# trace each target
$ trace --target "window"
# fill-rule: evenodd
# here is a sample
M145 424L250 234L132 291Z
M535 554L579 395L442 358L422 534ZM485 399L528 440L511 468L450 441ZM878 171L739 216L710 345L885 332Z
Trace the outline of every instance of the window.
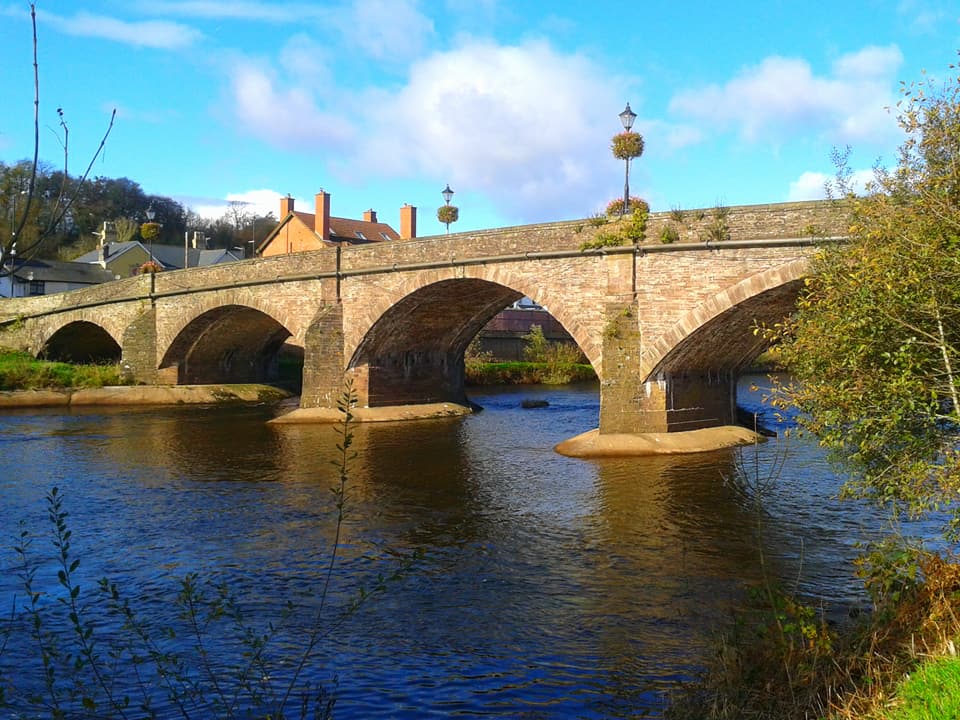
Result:
M29 284L29 296L45 295L45 286L44 281L31 280Z
M363 232L359 230L356 230L355 233L358 238L362 240L367 240L367 239Z
M387 241L391 241L391 237L384 232L381 231L380 234L383 239Z

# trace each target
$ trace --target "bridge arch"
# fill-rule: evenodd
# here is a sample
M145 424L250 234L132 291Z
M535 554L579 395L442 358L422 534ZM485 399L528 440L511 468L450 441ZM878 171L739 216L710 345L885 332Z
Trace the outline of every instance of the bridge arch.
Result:
M496 314L524 296L524 292L504 284L479 277L445 278L422 286L398 300L382 302L383 308L358 343L347 363L347 370L362 380L358 383L365 404L372 406L441 402L465 402L464 381L464 354L470 342Z
M118 362L121 358L121 344L102 326L87 320L73 320L62 325L49 336L43 344L40 354L48 360L79 363L101 363Z
M281 352L291 332L268 314L249 306L229 304L216 307L193 317L182 328L168 347L159 364L161 377L177 384L197 384L275 382L281 379L280 364Z
M755 274L718 293L688 312L667 331L661 335L643 357L641 375L648 380L682 372L740 372L769 346L769 342L753 331L758 324L774 324L792 312L809 268L808 259L801 258L783 265Z

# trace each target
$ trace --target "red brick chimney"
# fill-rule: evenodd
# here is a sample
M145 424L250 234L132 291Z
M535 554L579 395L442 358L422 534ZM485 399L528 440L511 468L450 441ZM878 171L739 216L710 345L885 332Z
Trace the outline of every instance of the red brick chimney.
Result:
M405 203L400 210L400 232L399 234L401 239L411 239L416 238L416 207Z
M373 209L369 209L363 213L363 218L365 222L374 223L378 223L377 217L377 213Z
M280 212L279 217L281 220L285 218L294 211L294 199L289 194L280 200Z
M330 195L322 190L315 195L315 232L325 241L330 240Z

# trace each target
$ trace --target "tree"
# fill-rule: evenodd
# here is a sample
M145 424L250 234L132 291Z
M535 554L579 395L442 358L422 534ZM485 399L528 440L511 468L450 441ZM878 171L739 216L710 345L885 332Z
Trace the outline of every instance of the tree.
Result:
M852 209L849 242L824 250L816 259L797 313L775 331L794 382L780 388L780 400L798 406L801 422L854 473L845 493L872 499L896 513L904 509L915 517L937 510L949 510L948 535L960 535L960 357L960 79L954 77L941 88L924 81L904 88L899 121L906 134L895 170L878 170L864 197L853 197L844 181L849 175L841 155L838 187L847 193Z
M14 186L5 197L4 213L9 212L11 219L7 230L0 238L0 276L12 274L15 270L13 260L30 258L38 252L45 240L52 236L61 225L72 220L71 210L96 159L100 154L112 129L116 114L114 110L100 144L78 182L71 182L68 173L69 147L69 130L62 107L57 109L60 129L59 139L63 152L63 169L61 185L54 189L40 187L38 181L40 143L39 139L40 119L39 68L37 57L37 31L35 6L30 4L32 31L34 83L34 144L32 161L21 182Z

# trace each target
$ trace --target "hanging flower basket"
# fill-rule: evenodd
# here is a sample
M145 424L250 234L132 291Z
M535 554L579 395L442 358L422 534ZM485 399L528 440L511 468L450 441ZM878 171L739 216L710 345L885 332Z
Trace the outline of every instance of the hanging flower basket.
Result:
M611 149L614 157L624 160L635 158L643 154L644 146L644 142L642 136L638 133L630 131L625 131L614 136L612 139Z
M437 214L438 220L442 223L448 225L457 221L459 216L459 211L458 207L451 205L444 205L438 209Z
M154 273L162 271L162 266L155 260L149 260L140 265L137 269L137 274Z

